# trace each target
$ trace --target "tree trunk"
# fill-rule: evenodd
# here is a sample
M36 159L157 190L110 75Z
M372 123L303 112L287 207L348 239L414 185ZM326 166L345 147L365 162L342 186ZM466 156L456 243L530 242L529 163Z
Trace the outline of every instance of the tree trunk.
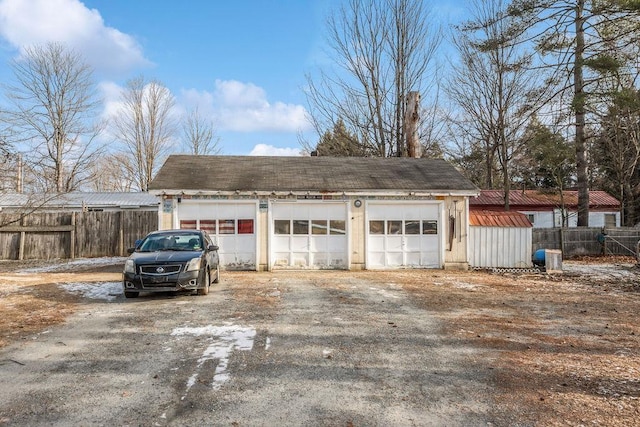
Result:
M585 0L578 0L576 4L575 29L576 29L576 45L574 69L574 103L576 123L575 141L577 176L578 198L578 209L577 226L589 226L589 197L587 173L585 125L585 101L583 71L583 56L585 48L584 33L584 20L583 13Z
M421 157L421 147L419 142L418 133L419 112L420 94L416 91L410 91L407 96L407 103L405 121L404 119L406 144L409 157L417 158Z

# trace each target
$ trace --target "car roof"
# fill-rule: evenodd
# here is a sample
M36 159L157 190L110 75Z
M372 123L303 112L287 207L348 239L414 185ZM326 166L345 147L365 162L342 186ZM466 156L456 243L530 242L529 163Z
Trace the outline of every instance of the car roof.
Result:
M200 230L196 229L175 229L171 230L160 230L149 233L149 235L154 235L173 234L202 234L204 233Z

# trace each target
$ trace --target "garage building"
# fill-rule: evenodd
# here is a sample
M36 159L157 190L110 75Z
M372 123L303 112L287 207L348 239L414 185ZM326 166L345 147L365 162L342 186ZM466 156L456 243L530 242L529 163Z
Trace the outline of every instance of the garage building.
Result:
M469 197L479 195L479 190L446 161L437 159L391 158L214 156L171 155L149 186L149 191L162 199L159 209L159 228L199 228L207 231L220 247L221 262L226 269L253 270L302 269L468 268Z

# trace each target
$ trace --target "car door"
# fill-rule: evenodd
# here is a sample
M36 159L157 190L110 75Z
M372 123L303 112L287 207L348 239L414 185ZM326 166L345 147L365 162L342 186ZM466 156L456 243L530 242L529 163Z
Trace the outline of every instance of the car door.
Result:
M209 247L214 244L210 238L205 233L204 237L205 247L205 252L207 257L207 261L209 265L213 268L216 268L219 262L219 257L218 252L217 250L213 251L209 251Z

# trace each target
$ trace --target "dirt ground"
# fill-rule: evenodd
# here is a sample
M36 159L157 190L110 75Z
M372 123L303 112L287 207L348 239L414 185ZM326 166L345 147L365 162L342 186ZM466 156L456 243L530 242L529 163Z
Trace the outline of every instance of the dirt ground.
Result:
M382 284L394 284L411 293L415 301L435 316L445 327L445 331L451 339L498 356L487 361L495 372L497 396L496 410L518 414L519 425L570 426L594 425L623 426L640 425L640 280L640 270L633 259L607 257L565 261L565 272L560 274L469 271L465 272L431 271L339 272L343 274L363 275ZM21 340L61 322L83 304L83 298L60 288L63 283L120 281L121 265L79 265L52 271L33 269L24 273L19 270L40 265L4 261L0 266L0 348ZM258 306L271 304L269 295L253 294L246 288L239 297L253 299ZM233 280L234 275L247 273L227 273L224 280Z

